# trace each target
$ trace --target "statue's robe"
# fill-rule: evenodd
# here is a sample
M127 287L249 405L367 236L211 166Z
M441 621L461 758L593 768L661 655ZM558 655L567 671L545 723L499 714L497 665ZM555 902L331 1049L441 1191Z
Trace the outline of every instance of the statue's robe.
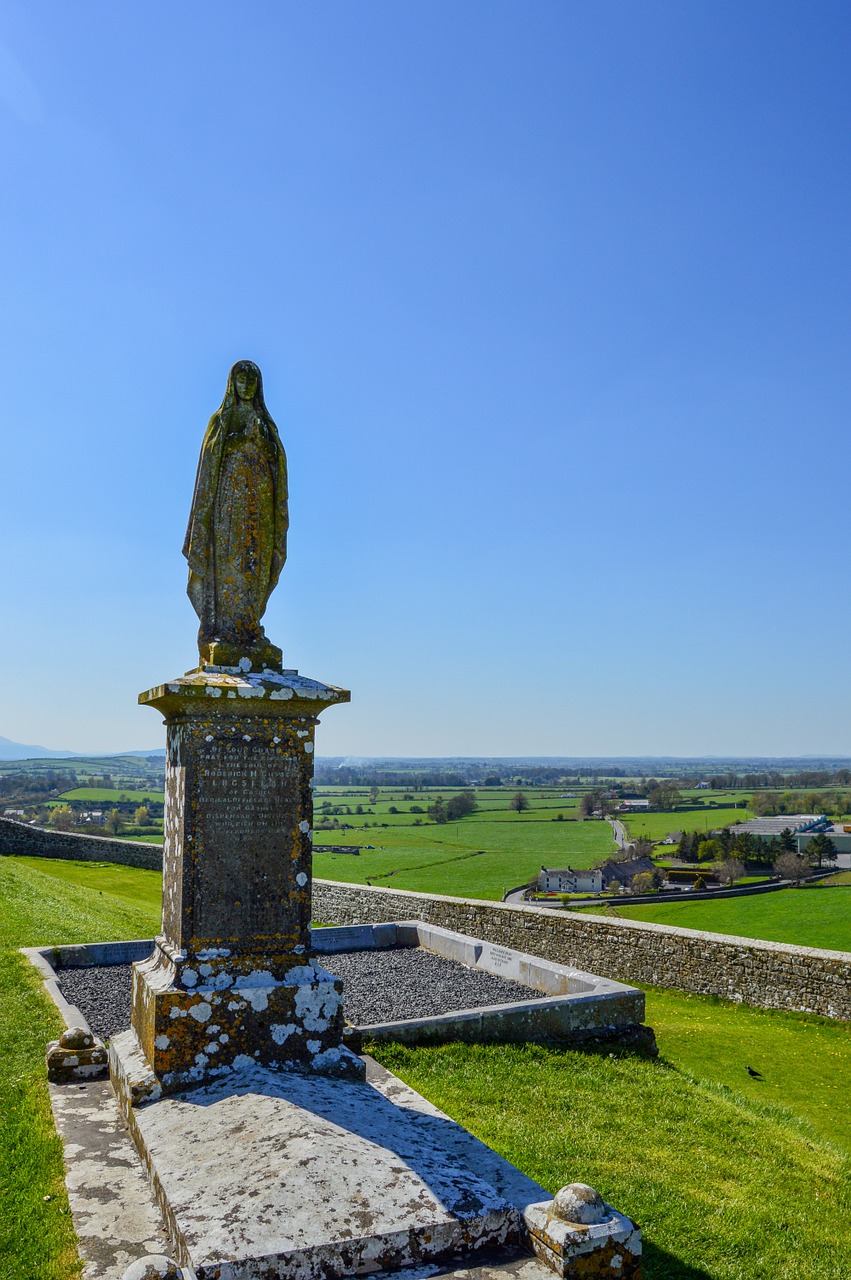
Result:
M228 425L217 411L211 419L203 441L183 553L189 564L188 594L200 620L199 640L203 645L219 638L249 648L266 638L260 620L285 562L288 523L286 455L273 424L264 432L228 434Z

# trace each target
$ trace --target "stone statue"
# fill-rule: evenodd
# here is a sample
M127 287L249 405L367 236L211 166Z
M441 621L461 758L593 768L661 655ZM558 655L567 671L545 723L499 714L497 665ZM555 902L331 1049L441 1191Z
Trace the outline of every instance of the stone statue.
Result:
M231 369L222 406L212 415L203 441L183 554L189 563L188 595L200 620L199 651L202 666L239 666L245 658L253 669L281 669L282 652L268 641L260 622L286 559L288 519L286 456L274 422L264 403L261 371L252 361L242 360Z

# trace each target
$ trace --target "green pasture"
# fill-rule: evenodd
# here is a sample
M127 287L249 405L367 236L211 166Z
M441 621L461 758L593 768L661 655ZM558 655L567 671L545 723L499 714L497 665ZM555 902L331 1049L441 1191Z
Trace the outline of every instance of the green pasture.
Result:
M851 1246L845 1227L851 1207L851 1124L841 1090L851 1067L851 1028L819 1018L765 1012L701 997L651 990L646 1018L656 1031L663 1057L655 1062L628 1055L598 1056L534 1046L445 1046L434 1050L381 1046L376 1056L552 1192L566 1181L589 1181L609 1200L640 1221L645 1235L645 1280L830 1280L851 1272ZM61 1148L52 1127L43 1066L44 1044L60 1027L34 972L13 950L20 946L152 936L159 926L159 874L111 865L10 857L0 859L0 1185L4 1190L4 1212L0 1217L0 1280L74 1280L79 1270L62 1176ZM843 893L824 890L798 894L826 900ZM746 1063L763 1073L761 1082L747 1077Z
M825 949L851 951L851 893L847 887L827 887L816 885L797 889L785 889L770 893L739 898L678 903L665 903L629 906L618 902L617 913L626 918L648 922ZM588 911L594 913L605 909L592 907Z
M323 878L444 894L499 899L505 891L525 882L539 871L541 865L590 867L598 856L615 852L610 825L601 821L571 822L540 821L527 813L495 820L476 814L454 823L364 831L315 832L315 844L359 845L363 850L359 856L314 852L314 875ZM373 850L362 848L369 843L378 846Z
M653 840L662 840L672 831L709 831L753 818L752 811L739 808L725 807L725 808L664 812L617 814L613 815L623 822L631 838L645 838Z
M81 787L64 792L55 800L50 803L65 803L69 801L80 801L96 803L116 803L121 799L122 803L127 802L139 805L146 802L162 804L164 797L163 790L137 790L114 788L95 788Z

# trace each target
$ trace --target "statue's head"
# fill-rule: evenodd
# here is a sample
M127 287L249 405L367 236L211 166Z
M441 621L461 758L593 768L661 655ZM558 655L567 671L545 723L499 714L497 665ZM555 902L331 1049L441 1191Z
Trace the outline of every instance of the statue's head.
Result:
M259 367L250 360L240 360L232 367L229 377L229 382L237 399L252 402L259 396L262 404L262 377Z

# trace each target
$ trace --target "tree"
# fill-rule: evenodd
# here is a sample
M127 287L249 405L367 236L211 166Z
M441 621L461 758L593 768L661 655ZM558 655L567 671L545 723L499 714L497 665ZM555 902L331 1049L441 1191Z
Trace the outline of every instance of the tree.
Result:
M631 892L635 894L644 894L650 892L654 887L654 879L652 873L648 872L642 872L635 875L632 879L630 886Z
M376 803L378 796L378 786L372 786L369 793L369 802L372 804Z
M446 805L447 820L453 821L466 816L476 810L477 804L473 793L466 791L450 798Z
M150 820L150 813L147 805L143 804L138 807L135 811L134 818L135 825L140 826L144 826L148 824Z
M73 810L68 804L51 808L49 819L49 826L54 829L65 831L70 830L75 824L75 815Z
M723 847L717 839L709 838L699 842L697 849L697 862L703 862L714 861L723 856Z
M645 838L639 837L629 847L630 851L628 855L630 859L634 859L652 856L654 847L653 842Z
M832 862L836 859L836 848L834 842L825 833L819 832L807 843L805 849L805 854L811 865L815 865L821 868L823 861Z
M439 796L435 803L427 809L427 814L435 822L441 824L446 823L448 819L447 811L442 800Z
M776 860L774 864L774 870L782 879L790 880L797 888L805 877L808 869L806 860L798 855L790 852L783 852Z
M530 808L529 802L526 796L522 791L518 791L511 799L509 803L511 808L519 814Z
M682 803L682 797L679 789L669 783L660 783L649 792L648 798L651 808L662 810L672 810Z
M579 812L582 818L586 818L591 817L596 809L599 805L599 794L596 792L586 792L581 796L579 807Z
M120 812L117 808L113 807L109 811L106 817L104 825L106 830L114 835L118 835L123 829L123 823Z
M718 870L718 874L720 882L731 886L738 880L744 876L746 870L745 865L740 859L734 858L727 858L722 863Z

